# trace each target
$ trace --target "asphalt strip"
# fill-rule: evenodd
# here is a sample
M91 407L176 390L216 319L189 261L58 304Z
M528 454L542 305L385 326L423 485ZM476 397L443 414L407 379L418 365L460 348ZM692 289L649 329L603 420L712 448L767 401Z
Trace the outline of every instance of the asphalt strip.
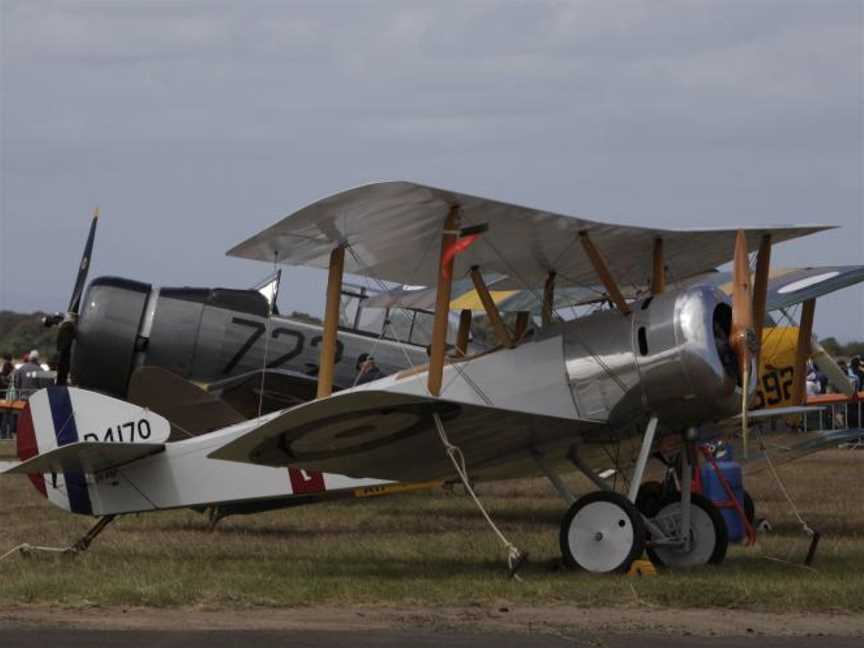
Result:
M293 608L173 608L99 607L73 608L43 607L12 607L0 609L0 636L8 637L8 631L57 630L205 633L216 631L246 631L282 633L289 632L342 634L347 633L418 633L434 636L454 632L519 634L524 639L534 634L572 638L591 635L653 635L660 637L719 638L821 637L864 638L864 615L791 613L783 614L724 609L582 608L562 606L530 607L501 602L496 605L422 608L312 606Z

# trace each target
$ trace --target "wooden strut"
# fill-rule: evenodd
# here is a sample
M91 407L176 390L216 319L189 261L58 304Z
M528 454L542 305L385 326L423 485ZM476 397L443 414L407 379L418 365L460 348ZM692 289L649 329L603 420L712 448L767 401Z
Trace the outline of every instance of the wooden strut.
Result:
M795 378L793 398L794 404L803 404L806 398L806 363L812 352L811 345L812 330L815 311L816 298L803 301L799 326L795 364Z
M454 260L453 256L445 265L444 256L447 249L458 240L457 230L460 223L459 205L455 205L450 207L443 229L438 271L436 301L430 349L430 354L427 386L429 393L439 397L443 378L443 369L445 358Z
M527 332L530 321L530 311L518 311L517 313L513 338L517 345L523 338Z
M653 252L653 262L651 288L651 295L658 295L664 292L666 287L666 275L664 253L664 241L660 236L654 239Z
M459 326L457 336L456 347L457 357L465 357L467 353L468 344L470 332L470 328L472 321L472 309L463 309L460 313Z
M471 276L474 286L492 326L501 345L510 348L514 346L513 338L504 323L496 304L490 294L479 268L476 266L471 268Z
M587 231L582 231L579 235L583 247L599 278L605 287L610 299L622 315L629 315L631 311L609 270L605 260L600 252L591 240Z
M333 249L330 256L327 290L323 329L319 365L319 370L317 386L317 399L328 397L332 394L340 304L344 265L345 247L340 246Z
M756 266L753 291L753 319L755 338L757 345L755 364L758 371L761 353L761 346L767 299L767 287L770 269L771 241L771 234L764 234L761 239Z
M547 326L552 323L554 311L554 295L556 275L555 271L549 271L547 275L544 287L542 311L542 325Z

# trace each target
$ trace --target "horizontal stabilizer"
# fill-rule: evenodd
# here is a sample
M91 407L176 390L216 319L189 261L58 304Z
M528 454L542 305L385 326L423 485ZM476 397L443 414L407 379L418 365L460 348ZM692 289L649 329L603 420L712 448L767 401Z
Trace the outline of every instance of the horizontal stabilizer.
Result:
M85 441L64 445L22 462L7 470L2 474L17 474L74 473L95 474L111 468L123 465L161 451L166 447L161 443L133 443Z

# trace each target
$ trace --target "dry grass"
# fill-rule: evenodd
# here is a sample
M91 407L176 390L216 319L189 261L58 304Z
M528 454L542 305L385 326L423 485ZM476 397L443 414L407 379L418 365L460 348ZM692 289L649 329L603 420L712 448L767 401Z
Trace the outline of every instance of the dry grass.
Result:
M123 605L287 606L317 603L382 605L487 603L502 600L547 604L749 608L775 610L864 611L864 492L864 452L830 451L780 468L804 517L824 535L813 572L800 567L808 543L768 473L759 475L747 484L757 503L757 516L768 516L776 531L762 536L756 548L733 547L724 566L681 572L664 572L654 578L600 577L558 568L558 525L565 506L544 482L534 480L481 486L484 499L507 535L532 557L518 583L505 577L504 552L467 497L439 492L317 505L224 520L214 534L207 531L205 517L187 510L120 518L85 554L74 559L11 557L0 563L0 604ZM54 509L21 478L0 478L0 553L22 542L60 545L83 533L92 521ZM572 478L575 488L586 489L579 478Z

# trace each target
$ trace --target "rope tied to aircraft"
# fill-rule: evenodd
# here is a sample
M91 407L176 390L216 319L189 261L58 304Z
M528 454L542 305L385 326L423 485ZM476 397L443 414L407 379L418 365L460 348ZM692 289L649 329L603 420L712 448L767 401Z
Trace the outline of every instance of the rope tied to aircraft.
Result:
M464 457L459 447L451 443L448 438L439 414L435 411L433 418L440 438L448 456L467 491L493 531L497 536L508 552L508 568L511 578L521 582L521 577L516 573L527 558L527 554L522 552L508 539L494 522L471 486L466 467Z
M811 540L807 555L804 562L805 566L809 567L812 564L818 544L821 538L821 534L812 528L804 519L800 513L791 495L786 487L771 458L768 448L760 431L757 431L760 446L770 471L775 480L778 485L781 492L787 501L794 516L801 525L803 531Z

